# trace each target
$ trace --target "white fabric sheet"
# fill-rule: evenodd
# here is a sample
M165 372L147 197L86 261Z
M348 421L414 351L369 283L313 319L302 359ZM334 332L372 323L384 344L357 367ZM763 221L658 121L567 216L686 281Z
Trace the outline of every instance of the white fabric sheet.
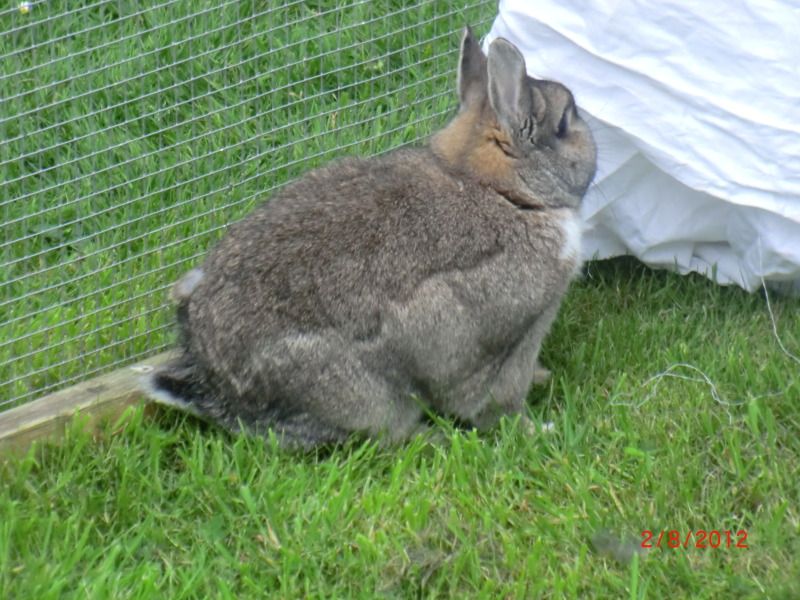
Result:
M570 88L594 132L599 153L597 177L584 202L582 212L587 224L584 240L585 259L632 254L651 265L703 273L724 284L733 283L754 291L763 279L800 292L800 5L794 0L745 0L733 3L710 1L500 0L499 14L484 44L500 36L512 41L524 54L530 75L560 81Z

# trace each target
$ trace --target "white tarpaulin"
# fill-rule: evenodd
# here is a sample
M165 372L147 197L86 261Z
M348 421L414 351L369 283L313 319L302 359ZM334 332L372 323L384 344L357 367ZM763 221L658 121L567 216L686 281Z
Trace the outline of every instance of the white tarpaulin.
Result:
M560 81L570 88L594 132L599 153L596 184L585 197L582 213L588 225L584 239L584 258L632 254L651 265L715 275L719 283L735 283L751 291L761 285L761 278L800 289L800 4L795 0L745 0L733 3L705 1L501 0L498 16L485 43L501 35L523 52L531 76Z

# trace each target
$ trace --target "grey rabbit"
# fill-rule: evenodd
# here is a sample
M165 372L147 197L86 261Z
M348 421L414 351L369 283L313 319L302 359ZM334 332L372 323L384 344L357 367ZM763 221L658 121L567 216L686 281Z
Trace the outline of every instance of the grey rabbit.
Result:
M461 39L458 75L459 109L452 121L423 147L402 149L372 159L345 158L314 170L290 184L231 228L200 267L187 273L174 287L182 354L152 374L146 384L153 398L182 408L233 431L274 432L283 446L306 448L341 442L356 433L391 442L404 440L422 427L426 411L452 417L483 430L494 426L503 415L524 415L527 392L539 368L537 357L569 283L579 267L581 226L576 210L596 171L596 150L590 131L578 114L571 92L559 83L528 77L521 53L502 37L492 42L486 56L468 27Z

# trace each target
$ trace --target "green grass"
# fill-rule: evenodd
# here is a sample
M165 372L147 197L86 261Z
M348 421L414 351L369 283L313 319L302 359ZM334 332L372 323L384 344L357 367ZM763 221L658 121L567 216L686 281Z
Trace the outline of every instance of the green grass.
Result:
M176 413L162 412L149 419L136 411L126 426L110 424L97 441L75 430L65 443L5 466L0 497L0 589L16 598L111 597L349 597L758 598L794 598L800 578L800 437L800 367L777 348L763 296L721 287L699 277L649 271L630 260L590 264L588 276L573 286L542 356L555 375L551 385L532 389L529 406L535 422L554 422L553 432L527 438L512 421L486 436L441 425L449 437L436 446L419 439L391 450L357 442L324 455L298 455L279 450L269 441L228 435ZM746 530L748 549L657 549L630 562L619 562L591 540L606 530L635 548L643 530ZM797 300L771 298L783 344L798 353L800 337ZM727 404L716 402L705 383L666 378L654 389L648 378L675 363L689 363L705 371Z
M419 439L390 450L356 442L321 456L288 454L261 439L235 438L174 413L132 414L126 424L110 424L96 441L76 428L61 447L49 447L0 467L0 594L3 598L409 597L794 598L800 578L800 366L777 347L763 295L720 287L700 277L650 271L627 259L590 265L588 276L574 285L545 347L543 361L555 372L551 384L531 390L533 420L554 423L554 432L528 438L511 422L486 437L442 424L448 440L436 446ZM52 0L21 16L12 3L0 30L0 322L0 408L162 349L174 340L166 289L236 220L272 189L312 166L344 153L373 154L424 136L443 123L452 106L457 29L469 21L485 32L495 9L493 1L443 14L444 3L424 2L404 13L404 2L249 2L95 3ZM629 561L614 558L636 547L643 530L747 530L749 549L659 549ZM772 298L779 333L787 348L800 355L800 301ZM655 376L683 363L707 373L720 399L704 381ZM698 379L699 374L686 366L668 373Z
M455 66L460 29L469 22L485 33L497 9L493 0L472 0L452 6L430 0L377 2L359 0L335 1L175 0L146 4L117 0L93 2L56 0L37 3L23 16L12 3L0 16L0 230L0 409L157 351L172 343L172 309L166 295L169 285L196 263L229 223L238 219L277 187L315 165L344 154L372 155L425 136L443 123L454 106Z

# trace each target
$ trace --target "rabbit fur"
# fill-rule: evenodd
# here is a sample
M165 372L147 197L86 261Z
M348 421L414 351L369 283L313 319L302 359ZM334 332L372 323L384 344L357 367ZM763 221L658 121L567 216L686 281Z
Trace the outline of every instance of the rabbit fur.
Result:
M493 427L503 415L523 415L526 397L535 373L546 377L536 358L565 292L580 263L580 224L576 210L595 173L596 153L591 133L577 112L571 93L561 84L527 77L523 56L504 38L493 41L486 57L468 27L462 35L458 74L459 112L425 147L400 149L377 158L340 160L312 171L286 187L231 228L201 266L188 272L173 289L180 335L180 355L150 376L145 386L152 397L208 419L232 431L273 432L284 446L308 448L343 441L355 433L392 441L405 439L419 428L426 411L451 416L481 429Z

